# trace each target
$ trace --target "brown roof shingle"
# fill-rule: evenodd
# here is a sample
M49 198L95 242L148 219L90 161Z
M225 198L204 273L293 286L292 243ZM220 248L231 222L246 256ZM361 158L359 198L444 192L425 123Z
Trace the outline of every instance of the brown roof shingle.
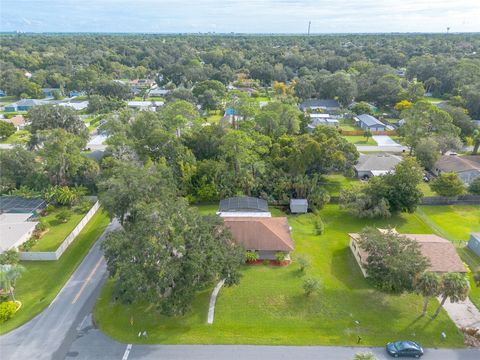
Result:
M430 262L430 267L426 270L440 273L449 272L456 272L465 273L466 271L464 264L458 255L452 243L445 239L433 234L399 234L417 242L418 242L422 253ZM359 247L358 248L362 261L366 261L369 254ZM360 238L360 234L352 233L348 235L357 242Z
M228 217L224 219L225 225L230 228L235 242L248 250L271 251L285 251L290 253L294 248L287 219L286 217L263 218L249 217Z

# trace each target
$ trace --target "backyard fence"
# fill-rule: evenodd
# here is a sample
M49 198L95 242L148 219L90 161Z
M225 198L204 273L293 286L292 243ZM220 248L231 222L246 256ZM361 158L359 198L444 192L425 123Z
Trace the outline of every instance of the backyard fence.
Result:
M71 243L72 243L85 226L95 214L98 210L100 206L99 202L97 200L92 207L62 243L57 249L56 251L50 252L19 252L20 260L27 261L53 261L58 260Z
M461 195L463 196L451 197L444 197L440 196L424 197L422 200L422 205L440 205L469 204L475 205L480 204L480 195Z

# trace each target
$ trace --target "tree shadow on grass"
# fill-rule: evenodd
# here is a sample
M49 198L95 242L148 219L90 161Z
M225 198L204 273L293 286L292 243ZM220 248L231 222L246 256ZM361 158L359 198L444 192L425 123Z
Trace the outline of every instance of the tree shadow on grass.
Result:
M350 289L366 289L370 288L368 283L363 276L359 266L354 257L349 247L344 247L344 248L334 251L331 258L331 262L330 266L332 275Z

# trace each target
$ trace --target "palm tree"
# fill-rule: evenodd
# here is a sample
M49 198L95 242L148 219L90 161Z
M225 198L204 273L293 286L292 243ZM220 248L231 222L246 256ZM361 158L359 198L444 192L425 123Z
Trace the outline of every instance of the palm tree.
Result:
M439 295L441 290L441 280L439 276L435 273L431 272L424 272L419 278L416 284L415 289L416 293L422 295L424 298L424 302L422 314L421 316L425 316L427 311L430 298L434 297Z
M473 152L472 152L474 155L477 154L478 151L480 147L480 130L476 129L474 132L472 137L473 141Z
M8 290L10 294L13 302L15 301L14 290L16 283L16 281L25 270L23 266L16 264L14 265L6 264L4 265L0 265L0 285L2 289Z
M468 281L465 276L459 273L448 273L443 276L441 290L442 299L439 305L432 318L436 318L448 297L450 300L453 303L465 300L468 294L469 290L469 285Z

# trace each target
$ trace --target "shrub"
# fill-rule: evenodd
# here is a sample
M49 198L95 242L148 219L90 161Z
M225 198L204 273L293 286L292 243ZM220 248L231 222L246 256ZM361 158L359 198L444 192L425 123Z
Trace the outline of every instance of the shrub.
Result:
M85 213L89 211L92 206L92 204L91 202L87 200L84 200L79 203L79 204L75 206L75 211L79 213Z
M13 265L18 264L19 260L19 255L17 251L13 249L10 249L0 254L0 265L4 265L8 264Z
M431 189L439 195L442 196L451 197L461 195L465 192L465 187L463 183L456 173L443 173L436 178L430 185Z
M264 260L263 261L263 265L268 266L270 265L270 260L266 259Z
M51 204L50 204L46 206L44 210L44 215L48 214L49 213L50 213L55 210L55 206Z
M275 258L277 262L280 262L285 260L287 254L285 252L279 251L275 253Z
M315 217L314 223L315 227L315 231L316 235L322 235L324 232L324 224L322 219L320 215L317 214Z
M257 260L258 260L259 256L257 252L248 250L250 251L246 251L245 256L246 261L249 262L253 262Z
M38 242L38 238L32 237L31 238L22 244L19 248L22 251L27 252Z
M64 223L68 222L68 221L72 215L70 211L66 209L62 209L61 212L60 210L56 216L56 219L61 222Z
M42 232L46 230L47 230L48 226L47 225L47 221L46 223L45 219L40 219L35 228L35 230L40 231L38 232Z
M304 290L306 296L309 296L314 293L319 291L320 287L320 282L318 279L314 278L308 278L306 279L305 279L302 285L302 287Z
M468 191L472 194L476 195L480 195L480 177L478 177L472 181L469 186Z
M354 356L353 360L375 360L377 359L372 353L368 352L359 352Z
M12 301L8 301L0 303L0 323L2 323L8 320L13 317L16 311L17 307L16 303Z
M299 256L297 260L298 263L302 272L306 270L310 265L310 260L303 256Z

